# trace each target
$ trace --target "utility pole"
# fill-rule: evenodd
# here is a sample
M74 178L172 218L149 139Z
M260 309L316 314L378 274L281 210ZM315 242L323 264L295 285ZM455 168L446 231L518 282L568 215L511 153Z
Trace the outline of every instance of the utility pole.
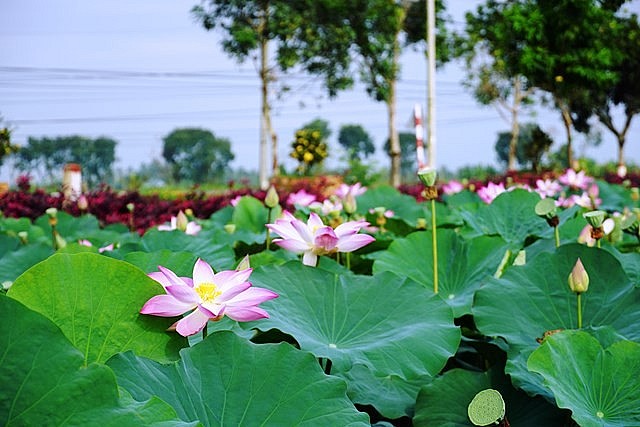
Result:
M427 52L427 79L428 83L427 88L427 135L428 157L427 163L429 167L436 168L436 154L435 150L436 146L435 117L435 86L436 64L435 33L435 17L436 13L435 4L435 0L426 0L427 21L426 30Z

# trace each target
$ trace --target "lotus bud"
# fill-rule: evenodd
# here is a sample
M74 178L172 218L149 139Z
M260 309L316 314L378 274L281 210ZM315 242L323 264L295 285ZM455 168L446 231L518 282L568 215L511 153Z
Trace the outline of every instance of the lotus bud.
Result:
M345 197L343 204L344 210L347 215L351 215L355 213L357 209L357 203L355 198L353 194L352 194L350 190Z
M272 184L267 191L264 202L266 207L270 209L272 209L279 205L279 197L277 192L274 186Z
M431 187L435 184L437 177L437 173L435 169L430 167L425 167L418 170L418 176L422 182L426 187Z
M28 233L25 231L19 231L17 234L17 235L23 245L28 243Z
M224 225L224 229L228 234L232 234L234 233L236 229L236 225L232 223L230 223Z
M130 202L131 203L127 203L126 207L129 212L133 212L135 208L135 204Z
M427 226L427 221L425 218L419 217L421 218L417 218L416 228L422 230L426 230Z
M586 292L588 290L589 282L589 277L579 257L575 265L572 270L569 276L568 281L569 286L572 292L579 294Z
M88 208L88 201L85 195L80 195L77 202L78 209L79 209L82 211L86 211Z
M67 243L66 241L60 234L56 232L55 235L56 248L59 249L66 247Z
M595 210L583 214L583 216L587 221L593 228L597 228L601 227L606 217L606 212L601 210Z
M57 217L57 210L55 207L51 207L51 208L46 209L45 213L49 216L50 219L56 219Z
M187 217L184 213L183 211L179 211L176 218L176 229L177 229L184 232L187 228L188 222L189 222Z
M7 291L12 285L14 283L11 281L3 281L1 285L3 290Z
M250 268L250 262L249 257L250 256L246 255L245 256L239 263L236 268L237 271L245 270L249 268Z

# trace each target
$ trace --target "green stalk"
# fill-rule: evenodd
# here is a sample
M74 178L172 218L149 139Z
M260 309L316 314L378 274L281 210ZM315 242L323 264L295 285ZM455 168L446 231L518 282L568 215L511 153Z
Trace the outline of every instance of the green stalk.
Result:
M577 293L577 315L578 329L581 329L582 327L582 317L581 298L581 294L579 293Z
M433 261L434 283L434 293L438 294L438 262L437 245L436 222L436 218L435 199L431 199L432 223L432 243Z
M350 252L347 252L346 255L346 266L349 271L351 268L350 256Z
M555 241L556 247L559 247L560 245L560 239L559 230L557 226L554 227Z
M271 238L270 234L270 230L271 229L267 228L266 235L266 250L269 250L270 248L270 242ZM268 209L267 224L271 224L271 220L272 208L266 208Z

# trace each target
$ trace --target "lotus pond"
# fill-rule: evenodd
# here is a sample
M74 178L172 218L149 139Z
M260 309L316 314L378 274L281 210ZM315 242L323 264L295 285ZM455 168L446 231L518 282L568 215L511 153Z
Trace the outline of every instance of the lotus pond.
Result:
M505 415L490 425L535 426L640 426L640 261L637 190L598 181L587 205L562 203L576 188L560 183L551 206L540 201L552 195L521 188L495 192L489 199L469 190L444 195L435 202L420 202L391 188L374 188L342 202L346 209L319 207L316 214L301 204L287 217L278 206L247 195L205 219L190 218L190 232L181 220L140 233L130 232L126 224L101 225L94 216L51 212L35 219L0 217L0 366L0 424L10 426L261 426L471 426L469 404L480 391L496 389L504 400ZM314 249L304 248L304 241L318 237Z

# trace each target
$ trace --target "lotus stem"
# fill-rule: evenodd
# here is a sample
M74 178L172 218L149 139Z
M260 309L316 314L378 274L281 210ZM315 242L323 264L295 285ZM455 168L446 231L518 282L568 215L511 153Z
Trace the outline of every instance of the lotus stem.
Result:
M555 226L554 229L555 240L556 248L560 246L560 239L559 230L557 226Z
M208 328L208 323L207 323L202 330L202 338L203 340L207 337L208 333L207 326Z
M269 250L270 248L271 235L270 234L270 230L267 226L266 237L266 250ZM272 209L273 208L268 207L267 221L267 225L271 223Z
M350 252L347 252L346 255L346 266L348 270L352 270L351 269Z
M581 297L581 293L577 293L577 317L578 329L582 329L582 316Z
M434 293L438 294L438 255L436 225L436 214L435 199L431 199L432 227L432 245L433 259Z

